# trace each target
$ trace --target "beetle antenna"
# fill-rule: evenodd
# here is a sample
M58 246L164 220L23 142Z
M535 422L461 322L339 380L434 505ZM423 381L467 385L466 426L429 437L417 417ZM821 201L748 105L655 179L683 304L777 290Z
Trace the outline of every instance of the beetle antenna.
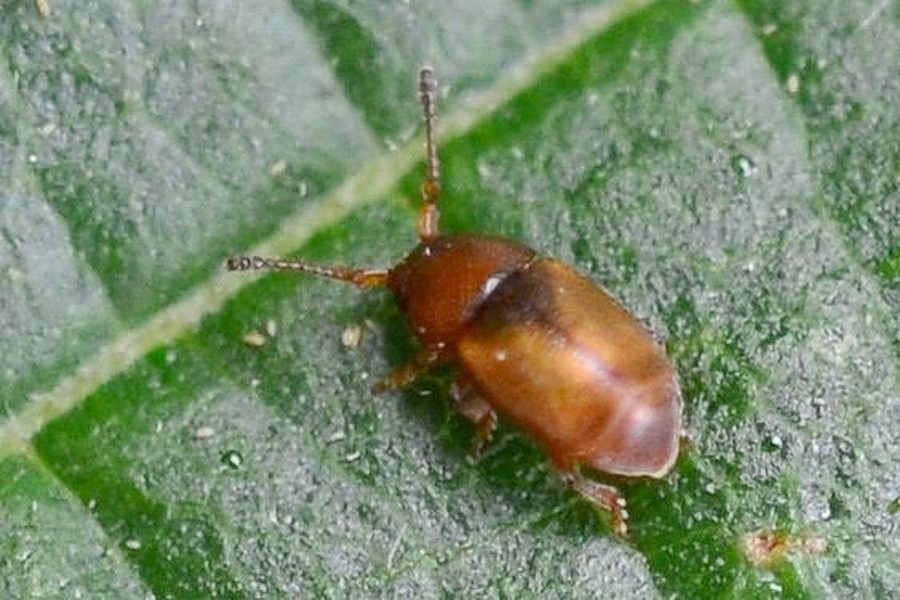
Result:
M425 66L421 69L419 79L419 96L423 109L425 127L426 159L426 176L422 186L422 205L419 227L419 237L424 241L438 236L438 228L439 212L437 204L441 189L440 180L439 160L437 154L436 136L435 129L436 82L432 67Z
M226 263L226 268L230 271L265 270L292 271L305 273L352 283L362 288L379 287L387 284L389 271L385 269L359 268L319 265L296 259L288 259L268 258L257 256L230 256Z

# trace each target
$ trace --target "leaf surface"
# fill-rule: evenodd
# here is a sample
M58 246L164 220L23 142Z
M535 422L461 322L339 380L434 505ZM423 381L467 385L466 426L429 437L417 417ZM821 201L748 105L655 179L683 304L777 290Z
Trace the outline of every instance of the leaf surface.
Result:
M54 1L52 17L40 19L29 3L7 3L0 12L0 355L0 596L322 596L887 597L900 587L897 508L900 497L900 249L900 12L893 2L617 1L556 6L494 0L433 5L337 2L146 4ZM221 273L224 256L248 249L345 264L394 265L413 245L421 156L414 76L424 61L440 75L444 228L505 235L568 262L617 295L665 342L682 378L691 443L666 481L626 483L632 539L611 537L604 516L564 489L540 452L522 433L503 427L481 461L466 460L473 431L447 400L448 371L436 371L403 393L373 397L369 386L416 348L400 313L387 294L285 275L258 278ZM758 538L783 541L783 553L759 564L747 546Z

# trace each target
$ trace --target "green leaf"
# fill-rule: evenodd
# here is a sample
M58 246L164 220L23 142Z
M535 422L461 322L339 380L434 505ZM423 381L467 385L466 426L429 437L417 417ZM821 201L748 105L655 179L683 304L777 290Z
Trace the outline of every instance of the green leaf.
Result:
M900 377L900 10L896 2L616 0L548 6L530 2L381 3L291 2L108 3L55 1L47 19L28 1L0 6L0 553L0 596L310 597L323 596L888 597L900 588ZM221 272L231 251L290 254L330 263L393 265L412 248L422 156L414 73L427 61L439 76L444 229L504 234L572 264L621 298L666 344L682 379L691 442L666 481L625 483L632 538L611 536L606 518L563 487L533 442L506 426L478 463L467 460L473 430L447 400L448 371L431 373L404 393L373 397L371 382L408 358L416 344L388 295L290 275L259 277ZM341 341L345 331L360 333L359 344ZM262 335L262 346L244 341L251 331Z

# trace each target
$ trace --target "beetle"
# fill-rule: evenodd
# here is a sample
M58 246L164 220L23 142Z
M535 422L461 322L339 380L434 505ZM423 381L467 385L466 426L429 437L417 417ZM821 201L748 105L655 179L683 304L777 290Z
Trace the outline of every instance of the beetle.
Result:
M456 363L459 372L450 390L456 408L475 425L475 454L491 439L499 415L521 428L541 445L566 483L589 501L609 512L615 532L625 536L627 515L625 503L615 487L586 475L584 469L614 476L661 478L670 471L678 455L683 403L676 374L660 344L609 293L568 266L516 242L483 234L440 234L438 201L441 188L435 129L435 80L432 68L423 67L419 77L419 96L424 115L426 157L418 230L419 244L399 264L389 269L318 265L301 260L242 256L229 257L226 268L235 271L263 269L296 271L352 283L361 288L387 287L393 293L422 347L414 357L372 388L375 393L405 387L437 363Z

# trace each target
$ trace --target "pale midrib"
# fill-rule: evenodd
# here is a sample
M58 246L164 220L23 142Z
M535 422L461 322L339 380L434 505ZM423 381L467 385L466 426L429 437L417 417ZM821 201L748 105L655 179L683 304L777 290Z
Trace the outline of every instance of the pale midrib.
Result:
M139 327L126 331L104 346L48 391L33 395L23 407L0 424L0 459L12 453L28 451L31 440L47 423L71 410L105 383L124 371L153 349L170 344L193 329L207 316L216 312L242 289L259 279L260 274L232 274L223 270L193 289L186 297L158 312ZM622 0L611 5L586 11L552 43L546 45L503 73L495 85L471 97L456 110L440 117L439 138L446 140L464 135L496 110L563 62L582 45L622 19L652 4L654 0ZM417 137L391 153L381 154L367 161L362 168L319 202L305 208L290 216L274 234L250 250L254 255L286 255L297 249L318 231L337 222L354 210L388 195L401 179L423 158L422 139Z

